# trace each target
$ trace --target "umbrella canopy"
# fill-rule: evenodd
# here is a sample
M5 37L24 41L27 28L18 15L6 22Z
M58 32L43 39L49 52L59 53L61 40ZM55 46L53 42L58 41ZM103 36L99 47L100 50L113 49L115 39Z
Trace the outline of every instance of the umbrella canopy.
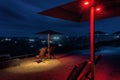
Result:
M106 32L100 31L95 31L95 34L106 34Z
M76 0L73 2L71 2L67 4L63 5L50 9L40 12L38 12L38 14L42 14L44 15L53 17L63 19L77 22L84 21L88 21L89 19L89 9L87 8L83 8L85 7L81 4L83 3L82 1L84 0ZM120 0L96 0L95 4L96 6L100 6L101 7L101 11L97 13L96 11L97 16L96 14L95 16L96 21L97 20L111 17L120 16L120 7L119 3L120 5Z
M47 34L48 36L48 58L50 58L50 35L56 34L60 34L62 33L51 30L44 30L46 31L42 31L35 34Z
M51 30L44 30L46 31L42 31L35 34L48 34L49 33L51 35L56 34L60 34L62 33Z

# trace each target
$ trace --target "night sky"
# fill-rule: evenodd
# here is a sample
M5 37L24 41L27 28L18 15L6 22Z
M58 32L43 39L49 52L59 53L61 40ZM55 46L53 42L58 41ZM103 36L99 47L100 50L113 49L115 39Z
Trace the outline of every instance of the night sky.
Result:
M55 30L66 34L75 35L84 35L89 33L89 22L80 22L80 23L69 21L64 20L50 17L38 14L37 13L41 11L42 11L58 6L65 4L69 2L73 1L75 0L0 0L0 36L9 36L13 37L18 36L18 37L22 36L23 37L28 36L30 37L35 35L35 33L41 31L49 29ZM104 31L110 33L114 33L112 32L119 31L120 29L120 15L119 17L115 17L101 20L96 21L95 29L98 30Z

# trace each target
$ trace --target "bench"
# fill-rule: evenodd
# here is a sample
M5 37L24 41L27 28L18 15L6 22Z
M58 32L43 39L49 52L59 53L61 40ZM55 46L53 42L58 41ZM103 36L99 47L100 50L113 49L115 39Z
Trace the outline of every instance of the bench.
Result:
M92 79L89 77L89 76L91 72L90 68L91 62L89 61L85 61L79 64L76 64L69 75L67 79L68 80L87 80L85 79L90 80ZM95 66L97 64L102 57L103 55L102 54L95 57Z

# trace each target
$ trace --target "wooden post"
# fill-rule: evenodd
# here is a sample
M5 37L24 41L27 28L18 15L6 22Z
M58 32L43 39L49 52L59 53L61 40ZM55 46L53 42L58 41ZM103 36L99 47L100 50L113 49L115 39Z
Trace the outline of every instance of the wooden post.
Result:
M50 58L50 34L48 32L48 58Z

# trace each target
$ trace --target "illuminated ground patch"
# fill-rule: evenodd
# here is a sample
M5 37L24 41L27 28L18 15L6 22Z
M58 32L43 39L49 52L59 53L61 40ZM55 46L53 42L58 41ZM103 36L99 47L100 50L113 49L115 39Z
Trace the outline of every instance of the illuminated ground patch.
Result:
M46 71L54 68L60 65L60 61L56 59L47 60L43 62L39 63L35 62L35 59L24 59L26 60L21 60L21 64L17 66L13 67L6 68L5 71L15 73L24 73L37 72Z

